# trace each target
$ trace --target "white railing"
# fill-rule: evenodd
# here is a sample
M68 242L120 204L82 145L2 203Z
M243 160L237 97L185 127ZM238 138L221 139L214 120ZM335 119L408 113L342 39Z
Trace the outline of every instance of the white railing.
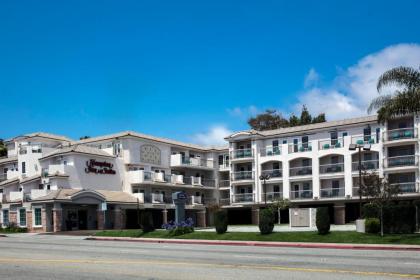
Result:
M66 174L66 166L63 164L51 164L53 165L49 165L47 171L48 174L43 173L44 176L47 175Z
M164 202L163 198L163 194L161 193L152 193L152 203L162 203Z
M239 171L237 172L233 172L231 175L231 180L234 181L246 180L250 180L254 179L254 171Z
M411 128L406 128L396 129L385 131L383 133L383 137L384 141L395 141L399 140L416 138L417 136L417 130L413 127L409 127Z
M311 188L310 190L306 190L290 191L290 199L294 200L303 199L312 199L313 197L313 192Z
M289 176L299 176L312 175L312 166L300 166L298 167L290 167L289 170Z
M342 138L338 138L336 139L327 139L319 140L318 143L319 150L327 150L332 149L343 148L344 146L344 139Z
M289 154L294 153L303 152L312 151L312 141L308 141L310 142L306 142L302 143L302 142L296 144L294 143L289 143L288 146L288 152Z
M344 197L345 193L345 189L344 187L336 188L325 188L321 187L320 192L320 197L323 198L331 198L340 197Z
M281 147L279 146L268 146L268 147L260 149L260 154L262 157L269 156L281 155Z
M418 164L418 157L415 155L404 155L406 156L401 156L389 157L384 159L384 167L387 168L398 167L413 166L417 166Z
M171 155L171 166L191 166L209 168L213 168L214 164L212 159L203 159L199 157L186 157L180 154L173 154L175 155Z
M344 171L344 163L342 162L338 163L320 165L320 174L337 173L345 172Z
M33 199L34 199L45 196L51 192L51 190L43 189L32 189L31 191L30 198Z
M244 193L240 194L233 194L232 197L232 203L241 203L250 202L254 202L254 193Z
M23 200L23 192L11 192L10 191L9 196L10 201L16 201Z
M144 203L144 193L134 193L132 194L137 200L138 198L139 203Z
M195 205L196 204L202 204L202 201L201 196L191 196L191 204Z
M364 160L366 161L361 161L361 170L374 170L379 169L379 160ZM352 171L358 171L359 169L359 163L357 162L352 162Z

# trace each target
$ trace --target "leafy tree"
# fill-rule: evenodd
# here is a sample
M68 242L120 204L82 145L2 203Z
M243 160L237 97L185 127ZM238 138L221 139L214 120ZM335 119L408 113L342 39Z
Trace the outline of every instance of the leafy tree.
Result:
M325 235L329 233L330 231L330 221L328 207L318 207L316 213L316 224L318 231L319 234L321 235Z
M83 136L78 139L81 140L92 138L89 136Z
M4 144L3 139L0 139L0 157L8 156L7 155L7 149L5 145Z
M275 110L267 110L263 113L257 115L248 119L248 123L251 128L259 131L275 129L287 127L291 127L308 124L315 123L325 122L326 120L325 114L320 114L313 119L306 106L304 105L299 119L295 114L291 114L288 119L284 118L280 113Z
M222 234L226 232L228 228L228 219L227 212L224 210L217 210L214 214L214 222L216 231L218 234Z
M388 120L401 115L410 114L416 114L420 113L420 70L409 67L400 66L389 70L382 74L378 81L377 86L378 93L381 94L383 89L388 86L397 86L397 88L392 94L380 95L372 101L368 109L368 114L375 110L376 110L378 115L378 122L383 123Z
M281 210L283 210L289 208L291 203L290 204L290 200L281 198L279 198L275 200L271 206L273 208L273 212L276 211L278 216L278 223L280 226L281 222Z
M271 234L274 228L274 215L272 209L268 208L261 210L259 214L259 229L261 234Z

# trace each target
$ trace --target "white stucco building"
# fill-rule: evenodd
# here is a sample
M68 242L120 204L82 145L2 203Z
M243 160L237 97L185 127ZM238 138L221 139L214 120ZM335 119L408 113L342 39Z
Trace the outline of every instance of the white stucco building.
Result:
M371 150L361 152L361 166L388 178L390 183L399 185L402 193L400 199L412 200L419 199L419 116L402 117L383 125L378 124L375 116L358 118L266 131L242 131L226 137L226 147L210 148L155 137L134 132L126 132L75 141L66 137L42 133L35 133L16 137L5 142L8 150L8 156L0 159L0 221L3 226L12 223L32 231L56 231L82 229L133 228L138 227L138 213L142 211L152 211L156 227L174 218L174 208L170 194L176 191L185 191L188 197L187 216L193 218L198 226L205 226L212 223L210 206L217 204L227 209L230 223L256 223L259 210L277 198L288 198L298 207L329 206L335 223L340 224L356 219L358 214L358 152L349 150L350 144L369 145ZM270 175L265 187L259 177L265 174Z

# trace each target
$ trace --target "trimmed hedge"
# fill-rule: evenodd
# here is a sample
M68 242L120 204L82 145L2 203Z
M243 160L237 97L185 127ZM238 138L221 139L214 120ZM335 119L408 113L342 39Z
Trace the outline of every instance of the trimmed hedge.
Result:
M367 218L365 221L365 229L366 233L369 233L376 234L380 232L380 220L377 218Z
M393 234L400 233L412 233L415 231L416 221L416 210L414 204L402 203L385 206L383 209L383 223L384 233L389 233ZM372 204L367 204L363 206L364 218L376 218L380 220L380 209Z
M223 234L223 233L227 232L228 226L228 216L226 211L224 210L219 210L214 213L214 220L216 232L219 234Z
M141 213L141 227L144 233L151 232L155 230L154 224L153 221L153 216L151 212L147 211Z
M324 235L329 233L330 231L330 224L329 211L328 207L321 207L316 209L316 224L318 231L319 234Z
M260 211L259 216L259 229L261 234L269 234L273 232L274 227L274 223L275 219L274 214L272 210L267 208Z

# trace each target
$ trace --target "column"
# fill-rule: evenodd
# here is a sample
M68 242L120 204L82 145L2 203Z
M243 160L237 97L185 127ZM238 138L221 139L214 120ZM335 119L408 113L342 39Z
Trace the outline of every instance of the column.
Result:
M345 223L345 205L334 205L334 224L339 225L344 225Z
M197 212L197 227L206 227L206 210L202 210L202 211Z
M312 151L311 155L312 163L312 183L313 197L319 199L320 197L320 191L321 185L319 173L319 156L318 158L319 150L319 142L320 141L316 140L312 141Z
M253 207L252 210L252 224L257 225L259 224L259 215L260 209L257 207Z
M104 230L105 226L104 220L105 216L105 212L99 209L97 211L97 229L100 230Z
M17 211L13 211L9 210L9 224L12 225L12 224L17 225Z
M62 231L62 210L60 206L59 208L54 205L54 208L52 209L53 219L53 232L57 232Z
M168 212L167 209L163 209L165 210L162 210L162 218L163 224L167 224L168 222L167 216Z
M32 210L27 210L26 212L26 216L27 228L28 232L32 232L33 230L33 221Z
M124 224L123 221L123 210L119 207L115 207L114 212L113 219L114 217L113 226L114 224L114 229L122 229Z

